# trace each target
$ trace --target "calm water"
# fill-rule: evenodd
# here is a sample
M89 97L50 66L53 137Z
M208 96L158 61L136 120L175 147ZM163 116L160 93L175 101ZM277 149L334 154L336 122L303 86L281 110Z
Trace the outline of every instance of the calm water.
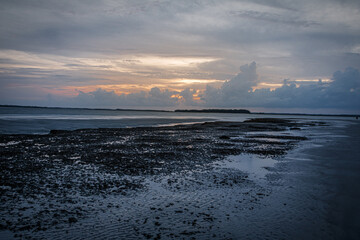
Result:
M243 121L250 118L266 117L307 118L307 116L292 115L244 114L220 113L191 113L169 112L130 111L99 110L83 109L59 109L37 108L9 107L0 107L0 134L47 134L50 130L55 129L70 130L88 128L119 128L145 126L158 126L178 124L203 122L206 121ZM326 117L312 117L312 119L317 118L321 119Z

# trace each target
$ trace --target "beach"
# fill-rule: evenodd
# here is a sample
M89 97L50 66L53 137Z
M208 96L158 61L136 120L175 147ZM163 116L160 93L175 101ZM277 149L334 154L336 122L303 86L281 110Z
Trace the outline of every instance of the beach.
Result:
M360 153L359 149L360 143L360 124L354 120L353 122L343 122L310 132L311 141L304 141L301 146L291 151L266 176L272 190L271 194L262 200L263 206L255 209L244 217L237 218L234 224L237 228L233 235L234 239L246 238L251 239L360 239L360 208L358 204L360 197L359 183L360 177Z
M1 202L0 239L80 239L237 239L359 239L359 188L356 183L360 182L359 143L360 124L356 121L348 120L289 119L259 118L242 122L223 121L156 127L112 128L67 130L55 130L43 135L5 134L0 135L1 154Z

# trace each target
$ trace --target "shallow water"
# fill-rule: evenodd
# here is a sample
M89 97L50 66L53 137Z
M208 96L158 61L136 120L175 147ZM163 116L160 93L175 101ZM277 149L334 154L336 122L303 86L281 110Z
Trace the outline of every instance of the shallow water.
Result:
M230 156L225 160L218 163L220 168L226 168L239 170L248 173L249 179L254 181L258 183L264 182L266 180L266 176L269 172L268 168L273 168L278 161L268 157L260 157L256 155L244 154L240 154L242 155Z
M292 115L251 114L215 113L198 113L176 112L137 111L95 110L90 109L42 108L20 107L0 107L0 134L47 134L51 129L71 130L89 128L117 128L147 126L170 126L176 124L182 124L197 123L207 121L231 121L240 122L252 118L260 118L267 117L300 119L304 122L310 116ZM329 119L329 117L313 116L310 118L319 120L324 119ZM330 119L350 119L346 117L330 117Z

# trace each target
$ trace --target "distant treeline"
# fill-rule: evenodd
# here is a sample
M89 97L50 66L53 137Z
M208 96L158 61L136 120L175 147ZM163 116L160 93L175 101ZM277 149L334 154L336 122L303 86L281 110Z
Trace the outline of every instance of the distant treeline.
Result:
M5 108L9 107L10 108L28 108L51 109L55 109L86 110L94 110L117 111L135 111L158 112L188 112L211 113L242 113L249 114L272 115L288 115L311 116L321 116L325 117L329 116L340 117L353 117L357 119L360 118L360 115L356 114L317 114L295 113L286 113L256 112L252 112L252 114L249 110L243 109L203 109L199 110L191 109L179 109L174 111L170 110L143 109L119 109L97 108L88 108L58 107L54 107L32 106L10 105L4 105L0 104L0 107Z
M184 110L175 110L175 112L198 112L203 113L201 112L212 113L248 113L246 114L252 113L248 110L244 109L203 109L199 110L191 109L186 109Z

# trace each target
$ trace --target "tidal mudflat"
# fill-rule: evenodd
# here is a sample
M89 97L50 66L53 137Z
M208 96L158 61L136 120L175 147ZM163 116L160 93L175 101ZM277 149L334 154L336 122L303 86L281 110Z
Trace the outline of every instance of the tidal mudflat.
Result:
M198 124L158 127L147 127L112 129L84 129L72 131L55 130L45 135L0 135L1 156L0 169L0 204L0 238L51 239L183 239L237 239L241 238L260 239L277 239L293 237L302 225L284 227L293 218L307 218L309 205L317 201L313 199L300 208L292 196L302 202L300 189L311 186L289 177L304 172L289 169L289 161L301 162L296 149L308 142L312 145L319 135L314 133L330 127L327 122L314 120L276 119L263 118L240 122L209 122ZM323 218L316 223L325 221L324 235L320 232L313 236L337 236L326 231L330 225ZM297 214L303 208L304 213Z

